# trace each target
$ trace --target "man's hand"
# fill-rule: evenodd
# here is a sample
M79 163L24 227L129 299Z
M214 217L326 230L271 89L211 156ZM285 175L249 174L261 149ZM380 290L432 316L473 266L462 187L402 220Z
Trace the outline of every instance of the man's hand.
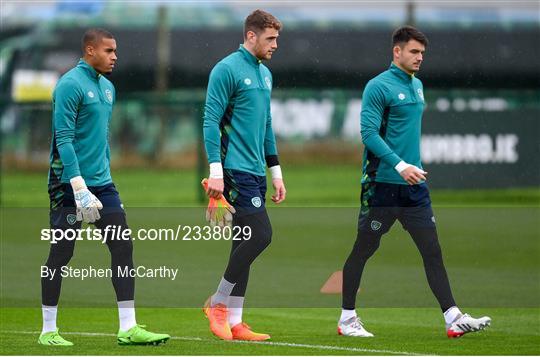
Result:
M73 190L74 194L74 198L76 205L77 221L83 221L89 223L93 223L101 218L99 212L103 207L102 203L89 191L86 185L84 180L81 176L77 176L70 180Z
M223 178L208 178L207 181L207 186L205 190L209 198L219 199L222 195L224 188L224 182Z
M272 178L272 184L274 188L275 193L273 194L271 198L274 203L278 204L284 201L286 197L286 191L283 179L278 178L274 178L273 180Z
M210 224L212 226L218 226L223 227L232 225L233 215L236 212L233 206L229 204L227 200L220 193L218 198L210 197L208 206L206 212L206 219ZM201 185L202 185L207 193L210 180L205 178L201 181ZM221 179L222 183L224 181Z
M427 172L422 170L417 167L413 165L411 165L402 171L401 170L400 174L405 181L410 185L412 185L420 183L421 181L425 181L426 179Z

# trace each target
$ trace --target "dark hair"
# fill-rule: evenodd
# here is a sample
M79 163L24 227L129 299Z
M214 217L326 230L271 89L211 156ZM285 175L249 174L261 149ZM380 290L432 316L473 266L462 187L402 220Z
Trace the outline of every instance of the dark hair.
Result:
M258 34L263 31L267 28L273 28L277 30L281 30L282 26L281 22L275 17L271 14L262 10L258 9L247 16L245 20L244 27L244 37L245 39L248 31L252 31Z
M114 37L110 32L104 29L100 28L91 28L86 31L83 36L81 42L83 55L85 51L86 46L91 45L96 45L104 38L113 39Z
M411 26L404 26L395 30L392 36L392 47L397 45L401 46L411 40L415 40L427 47L428 43L427 37L421 32L417 29Z

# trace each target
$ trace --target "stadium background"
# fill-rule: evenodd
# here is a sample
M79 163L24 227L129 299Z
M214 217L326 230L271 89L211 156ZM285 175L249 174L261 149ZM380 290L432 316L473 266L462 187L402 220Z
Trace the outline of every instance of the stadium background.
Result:
M99 26L111 30L118 41L118 65L111 77L118 91L111 129L113 176L126 207L131 228L203 224L199 182L208 169L201 143L201 120L208 74L214 64L241 44L241 25L246 15L258 6L276 15L284 24L276 54L268 64L274 75L273 122L288 190L288 202L271 211L274 228L274 244L253 269L248 301L254 323L272 331L277 346L226 346L211 339L197 307L212 290L225 263L229 242L137 242L135 254L138 265L179 265L184 274L178 282L142 280L137 282L137 300L145 320L180 337L160 352L115 350L105 334L116 329L110 284L107 278L68 282L63 286L64 328L74 333L78 354L156 353L177 354L351 354L395 352L443 354L539 354L540 330L540 175L538 135L540 131L539 6L537 1L485 2L404 1L382 2L246 2L2 1L0 6L1 228L1 334L3 354L45 353L6 342L7 331L18 330L17 341L34 344L33 332L39 328L39 266L46 259L47 243L39 240L39 230L48 226L46 179L50 141L51 91L58 77L74 65L80 56L80 38L86 27ZM343 341L333 335L339 295L320 295L319 288L333 271L339 270L353 242L360 189L362 146L358 130L362 89L370 78L388 67L391 60L390 36L393 29L405 23L416 24L431 40L419 77L424 83L427 106L423 123L422 156L429 178L445 259L458 301L476 314L490 314L499 325L458 345L441 344L440 318L424 278L420 259L410 239L396 224L367 268L360 301L366 318L384 338L372 342ZM81 242L71 265L109 264L104 248L94 242ZM81 332L104 331L94 347ZM309 333L317 335L317 344L341 349L288 346L313 343ZM81 325L78 316L90 316L97 321ZM402 331L413 319L415 330ZM302 329L307 320L311 325L307 332Z

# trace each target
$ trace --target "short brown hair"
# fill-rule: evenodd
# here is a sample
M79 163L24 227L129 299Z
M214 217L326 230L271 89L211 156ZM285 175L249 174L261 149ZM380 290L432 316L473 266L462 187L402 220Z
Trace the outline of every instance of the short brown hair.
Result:
M100 28L92 28L87 30L84 34L81 43L83 55L85 52L86 46L91 45L97 45L103 38L114 39L114 36L108 31L104 29Z
M415 40L427 47L428 43L427 37L421 32L417 29L411 26L404 26L395 30L392 36L392 47L399 45L400 47L411 40Z
M271 14L262 10L258 9L247 16L245 20L244 27L244 38L246 38L248 31L252 31L258 34L262 32L267 28L273 28L279 31L281 30L282 26L281 22L275 17Z

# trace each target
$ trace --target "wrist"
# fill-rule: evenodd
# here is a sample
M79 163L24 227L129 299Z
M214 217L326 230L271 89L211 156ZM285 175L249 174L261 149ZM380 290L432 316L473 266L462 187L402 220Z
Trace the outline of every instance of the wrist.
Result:
M87 188L86 184L82 176L77 176L70 179L70 183L74 192L82 190Z
M216 179L223 179L223 170L222 165L220 162L216 162L214 163L210 163L210 173L209 178Z
M269 169L272 179L283 179L282 171L280 165L276 165L269 168Z
M408 168L413 166L407 163L402 160L394 167L397 172L401 174L401 172Z

